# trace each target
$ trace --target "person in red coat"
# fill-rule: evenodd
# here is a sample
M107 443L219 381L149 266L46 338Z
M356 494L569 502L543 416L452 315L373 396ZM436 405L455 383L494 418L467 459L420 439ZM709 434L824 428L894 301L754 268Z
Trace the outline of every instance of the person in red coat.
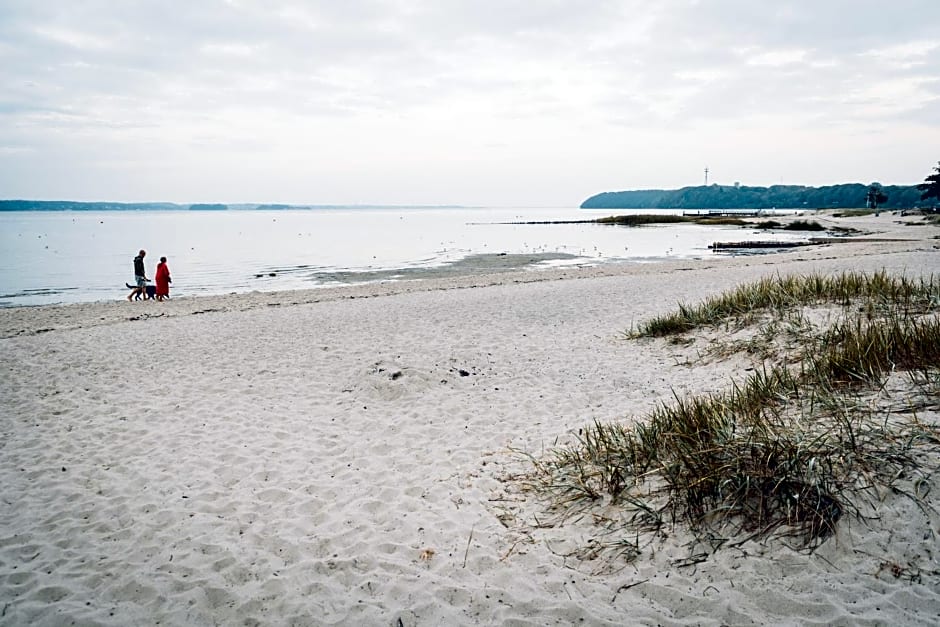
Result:
M161 257L156 269L155 278L156 289L155 290L155 295L158 301L163 301L164 299L169 297L169 284L171 283L171 279L166 257Z

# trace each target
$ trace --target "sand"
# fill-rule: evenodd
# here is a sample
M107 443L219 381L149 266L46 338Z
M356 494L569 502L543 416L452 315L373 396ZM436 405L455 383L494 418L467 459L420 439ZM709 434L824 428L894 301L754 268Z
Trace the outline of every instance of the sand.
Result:
M673 395L720 389L737 373L734 359L698 369L679 362L669 343L627 341L622 333L642 320L768 274L886 270L914 275L939 272L937 230L912 218L884 215L839 221L867 230L872 242L809 247L771 255L492 275L309 291L175 299L162 303L108 303L0 310L0 625L467 625L565 625L936 624L940 617L940 557L937 550L938 519L904 499L886 497L884 519L868 524L846 519L838 534L812 555L773 541L755 542L687 567L683 563L696 549L685 544L682 528L632 563L567 556L587 540L584 523L539 529L526 514L536 510L507 478L520 469L519 450L537 455L593 420L627 420ZM898 577L885 564L904 567Z

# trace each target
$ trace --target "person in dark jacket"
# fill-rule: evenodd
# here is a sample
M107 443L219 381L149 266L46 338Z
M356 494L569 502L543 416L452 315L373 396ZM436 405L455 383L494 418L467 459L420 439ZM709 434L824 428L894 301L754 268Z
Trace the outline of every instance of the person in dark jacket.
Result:
M149 280L146 276L144 261L146 253L142 248L134 259L134 270L136 286L128 296L126 300L131 301L136 295L140 295L146 298L146 285Z

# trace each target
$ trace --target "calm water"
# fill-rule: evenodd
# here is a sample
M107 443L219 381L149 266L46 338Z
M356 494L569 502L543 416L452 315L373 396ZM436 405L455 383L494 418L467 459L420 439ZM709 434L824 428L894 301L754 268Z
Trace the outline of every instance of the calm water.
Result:
M735 241L760 238L749 228L678 225L632 228L587 224L537 225L505 224L514 221L584 220L613 215L612 210L548 209L465 209L396 208L202 212L186 211L119 212L2 212L0 216L0 307L113 300L126 297L125 283L134 281L132 259L140 248L145 249L148 275L152 279L159 256L167 256L173 279L171 296L220 294L233 292L290 290L362 281L429 276L445 272L472 272L520 254L533 270L556 265L641 262L671 257L704 257L712 254L707 247L714 241ZM778 236L773 239L801 239L800 235Z

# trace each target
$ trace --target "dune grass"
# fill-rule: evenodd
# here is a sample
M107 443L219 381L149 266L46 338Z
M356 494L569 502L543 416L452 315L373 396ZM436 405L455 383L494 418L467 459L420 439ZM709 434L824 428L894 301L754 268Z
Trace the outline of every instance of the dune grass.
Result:
M690 217L690 220L697 224L712 226L751 226L750 222L741 218L730 216L702 216L700 217Z
M823 231L827 228L815 221L797 220L784 224L774 220L766 220L755 223L754 225L756 228L764 230L781 230L804 231Z
M816 221L798 220L783 224L774 220L765 220L755 223L749 220L734 216L682 215L631 214L629 215L616 215L592 220L596 223L637 227L649 225L687 223L714 226L755 226L761 229L777 229L801 231L823 231L827 228Z
M692 216L645 214L633 214L629 215L618 215L601 218L594 220L595 223L628 226L642 226L660 224L688 223L718 226L716 225L744 226L750 224L746 221L732 216Z
M783 224L777 221L773 220L763 220L765 221L760 221L754 224L755 228L763 230L771 230L783 228Z
M600 224L607 224L629 226L641 226L655 224L669 224L691 222L690 218L678 215L630 214L632 215L618 215L600 218L594 221Z
M656 531L673 522L687 525L699 539L720 537L738 543L757 537L784 536L800 547L813 549L835 533L839 520L848 513L859 515L862 505L874 506L877 495L888 491L903 492L898 481L914 478L912 498L918 498L916 487L923 476L939 468L940 430L917 419L917 408L936 408L936 393L940 385L940 287L934 277L918 280L881 273L871 275L848 273L838 276L775 277L747 285L643 325L633 338L674 334L763 311L829 303L844 308L841 320L818 333L806 333L798 356L780 354L726 391L688 398L675 397L635 423L594 423L582 429L574 444L556 449L534 463L533 486L549 497L553 509L562 512L580 511L601 499L622 509L623 534ZM912 398L903 400L901 408L880 406L878 392L889 376L904 372Z
M850 210L841 210L832 214L833 218L846 217L865 217L877 214L880 211L873 209L852 209Z
M826 227L815 221L799 220L795 220L789 223L781 227L785 230L802 231L822 231L826 230Z
M913 279L901 276L893 276L883 272L871 274L847 272L839 275L772 276L705 300L699 305L678 304L678 311L653 318L641 324L636 331L629 333L633 337L659 337L687 332L693 329L717 324L735 317L741 318L757 312L772 310L779 311L801 305L827 302L845 306L861 298L872 307L882 307L888 304L923 311L940 304L940 280L934 276L924 279Z

